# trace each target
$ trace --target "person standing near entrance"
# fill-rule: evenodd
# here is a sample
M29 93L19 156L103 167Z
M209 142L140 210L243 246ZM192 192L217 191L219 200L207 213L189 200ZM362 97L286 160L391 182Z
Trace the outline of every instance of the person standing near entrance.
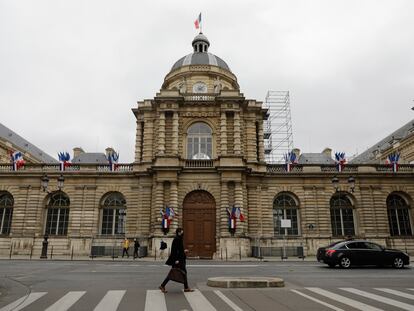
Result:
M139 253L140 244L138 240L135 237L134 242L134 252L133 257L134 259L138 257L140 258Z
M129 258L129 254L128 252L130 243L128 239L126 238L125 238L122 244L123 248L122 259L126 253L127 257L128 258Z
M172 243L170 255L165 264L172 266L172 269L163 282L159 287L159 288L163 293L167 292L165 288L166 284L169 282L171 273L175 268L179 268L183 273L184 292L193 292L193 289L189 288L188 283L187 277L186 262L186 253L189 251L184 249L183 237L183 233L184 233L182 228L176 228L176 235Z

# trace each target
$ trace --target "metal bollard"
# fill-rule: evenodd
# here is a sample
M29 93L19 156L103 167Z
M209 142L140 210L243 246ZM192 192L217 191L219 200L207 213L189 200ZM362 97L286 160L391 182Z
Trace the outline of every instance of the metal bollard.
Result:
M53 257L53 244L51 248L51 252L50 259L54 258Z
M155 247L154 252L154 261L156 261L156 255L157 251Z
M73 255L74 249L72 245L71 254L71 261L73 261Z
M14 245L10 244L10 248L9 259L13 258L12 257L12 252L13 246Z
M113 262L115 257L114 254L114 246L112 249L112 256Z
M228 259L228 257L227 246L225 250L226 258L226 262Z
M239 258L241 262L241 246L239 246Z
M34 245L31 246L30 255L30 261L32 259L33 249Z

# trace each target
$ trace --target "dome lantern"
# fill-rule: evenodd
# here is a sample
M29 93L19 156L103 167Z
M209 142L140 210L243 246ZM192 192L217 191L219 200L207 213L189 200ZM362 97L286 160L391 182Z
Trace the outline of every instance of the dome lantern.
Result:
M209 41L205 35L201 32L193 39L192 44L194 51L194 53L206 53L208 52L208 48L210 45Z

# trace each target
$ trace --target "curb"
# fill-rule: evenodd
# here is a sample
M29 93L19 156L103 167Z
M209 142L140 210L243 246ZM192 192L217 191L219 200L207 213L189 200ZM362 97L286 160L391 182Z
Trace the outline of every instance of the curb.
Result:
M211 287L230 288L258 288L279 287L284 287L284 281L282 278L268 277L214 277L207 280L207 285Z

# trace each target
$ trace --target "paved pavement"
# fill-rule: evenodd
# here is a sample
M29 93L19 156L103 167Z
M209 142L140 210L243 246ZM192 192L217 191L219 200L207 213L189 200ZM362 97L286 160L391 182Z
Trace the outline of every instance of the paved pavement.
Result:
M83 262L2 260L0 264L0 311L23 310L39 311L90 310L112 311L117 310L142 310L146 311L167 310L223 311L312 310L318 311L331 310L365 310L369 311L384 310L414 310L414 269L395 270L390 268L359 268L347 270L329 268L316 262L239 262L189 261L188 268L190 285L197 290L192 293L184 293L180 284L170 282L167 286L168 293L163 294L156 288L170 269L158 262L103 262ZM208 277L221 275L234 276L278 276L285 279L286 287L273 289L222 289L206 287L205 283Z

